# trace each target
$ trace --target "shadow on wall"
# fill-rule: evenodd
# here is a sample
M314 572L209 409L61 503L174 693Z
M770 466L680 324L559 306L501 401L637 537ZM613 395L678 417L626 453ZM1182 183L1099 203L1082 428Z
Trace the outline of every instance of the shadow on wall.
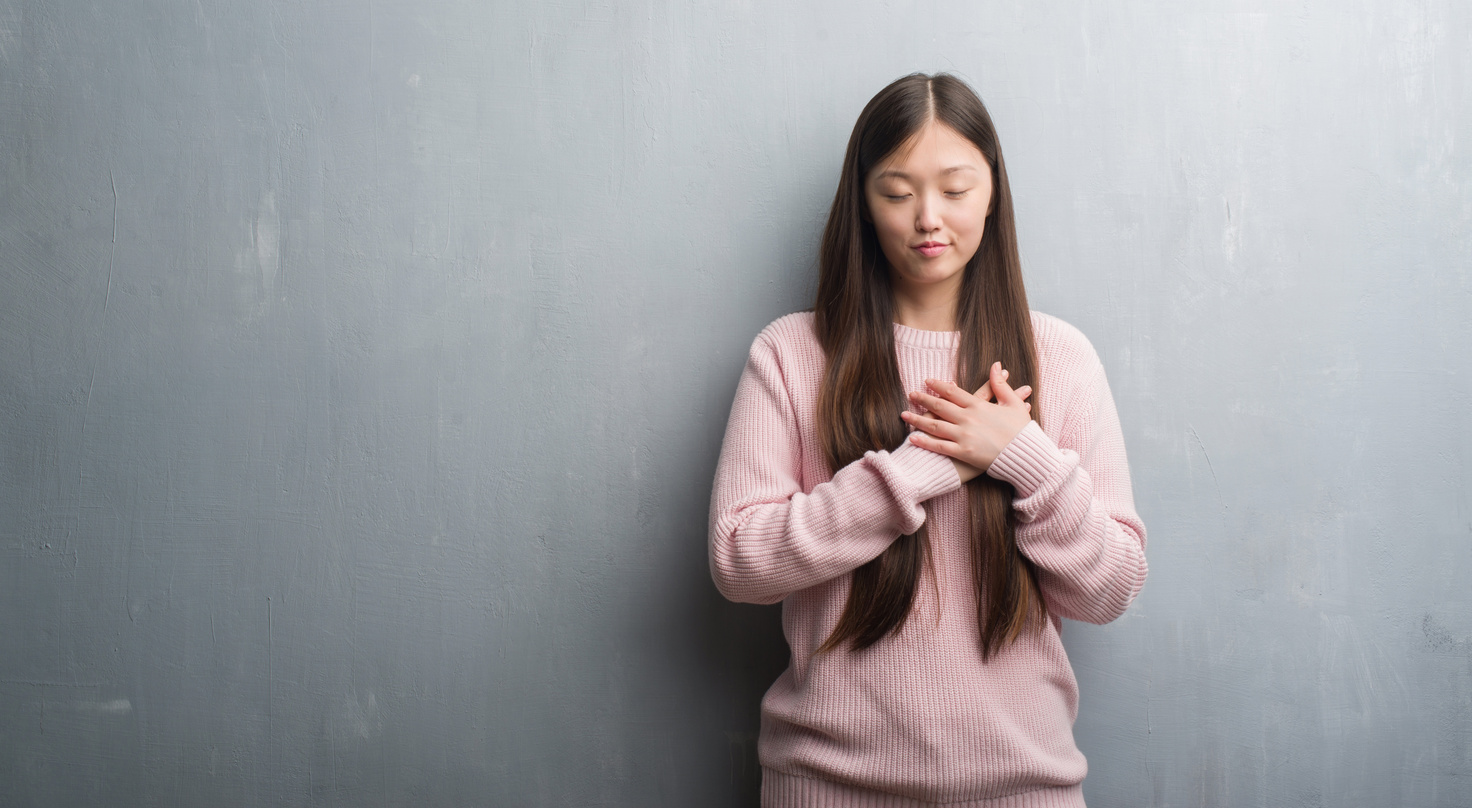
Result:
M781 626L781 605L736 604L723 598L710 578L702 539L698 559L693 552L678 565L690 572L681 576L682 585L663 589L648 603L651 619L676 614L676 625L657 642L665 649L663 654L681 670L690 671L689 692L700 694L693 706L709 716L699 724L719 731L679 740L695 747L694 758L703 771L696 779L703 805L725 808L756 808L759 804L761 770L757 750L761 697L788 665L789 654ZM626 742L637 745L648 743L647 730L631 729Z
M695 788L688 796L711 808L757 808L760 803L761 769L757 749L762 696L789 664L789 653L781 625L781 604L757 605L731 602L721 595L710 576L708 550L709 503L729 409L746 358L744 347L732 351L720 376L725 383L708 395L714 402L703 426L708 431L694 443L696 451L652 452L651 503L646 511L669 521L661 529L677 539L661 545L668 554L659 568L675 574L660 577L661 584L634 596L631 603L639 612L632 625L663 628L645 634L657 672L677 671L674 690L695 696L676 702L703 715L698 721L686 716L669 725L683 733L698 725L699 737L680 737L676 743L690 746L675 753L701 769L662 777L671 788ZM627 728L625 743L630 750L648 746L648 725ZM669 705L670 687L657 688L648 695L663 709Z
M780 606L759 606L727 602L711 584L704 617L708 630L701 648L702 662L728 698L730 720L726 734L730 763L731 806L759 806L760 768L756 745L760 720L760 701L765 692L788 665L789 653L781 628Z

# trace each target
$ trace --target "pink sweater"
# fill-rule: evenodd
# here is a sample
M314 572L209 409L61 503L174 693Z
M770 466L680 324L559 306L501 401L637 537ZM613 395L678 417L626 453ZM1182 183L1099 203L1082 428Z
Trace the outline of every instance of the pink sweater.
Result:
M1134 509L1121 431L1101 362L1081 332L1057 318L1034 312L1042 427L1030 422L986 472L1015 486L1019 549L1034 562L1052 619L983 664L971 574L964 491L950 459L908 443L889 451L871 452L830 476L817 437L814 415L825 359L808 312L788 315L770 324L756 339L738 387L715 479L709 536L710 570L721 593L735 602L783 603L782 620L792 662L763 698L759 748L764 806L957 806L1081 806L1086 762L1072 739L1078 688L1059 635L1060 617L1102 624L1121 615L1146 578L1145 529ZM857 654L846 649L814 655L840 618L854 570L928 519L935 574L926 571L904 629ZM923 331L894 325L900 375L907 391L922 389L925 377L953 380L958 333Z

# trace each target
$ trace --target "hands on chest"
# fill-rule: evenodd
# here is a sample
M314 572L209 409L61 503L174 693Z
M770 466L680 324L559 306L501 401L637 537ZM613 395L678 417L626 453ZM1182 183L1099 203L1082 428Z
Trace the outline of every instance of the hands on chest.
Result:
M1008 372L996 361L990 369L989 379L973 395L954 383L933 379L926 379L926 386L938 395L916 392L908 394L909 401L928 410L926 416L905 410L901 417L914 429L909 438L916 445L952 458L963 484L985 472L1010 442L1028 424L1032 404L1026 401L1033 391L1026 385L1014 390L1006 383Z

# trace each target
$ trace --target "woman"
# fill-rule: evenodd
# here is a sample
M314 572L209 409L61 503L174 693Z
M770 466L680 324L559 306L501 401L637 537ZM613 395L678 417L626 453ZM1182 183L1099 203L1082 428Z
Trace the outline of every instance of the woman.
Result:
M1029 310L1023 288L1009 186L994 127L977 95L953 76L915 74L896 81L871 99L855 124L821 246L815 309L779 318L758 335L738 387L714 484L709 561L719 591L736 602L783 603L783 623L792 662L764 696L759 746L764 806L1081 806L1086 764L1072 737L1078 688L1059 637L1060 617L1105 624L1125 611L1145 581L1144 528L1134 509L1121 431L1100 361L1084 335L1059 319Z

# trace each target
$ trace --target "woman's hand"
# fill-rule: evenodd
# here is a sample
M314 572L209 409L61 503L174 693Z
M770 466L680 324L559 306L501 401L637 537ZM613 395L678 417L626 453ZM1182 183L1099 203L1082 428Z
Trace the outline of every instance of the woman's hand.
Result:
M1024 400L1033 392L1026 385L1014 391L1006 382L1007 373L997 361L991 366L989 380L973 395L953 383L930 379L925 384L940 396L918 393L909 394L909 401L928 409L928 416L907 411L901 413L903 419L914 428L909 439L917 445L952 458L963 484L983 473L1010 442L1030 421L1031 404Z

